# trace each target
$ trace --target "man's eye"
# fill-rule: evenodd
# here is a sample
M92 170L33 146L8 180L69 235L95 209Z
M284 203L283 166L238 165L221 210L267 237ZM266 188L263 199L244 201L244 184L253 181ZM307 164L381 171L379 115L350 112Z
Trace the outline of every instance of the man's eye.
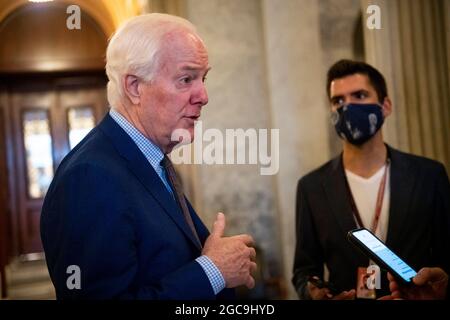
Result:
M367 98L367 95L364 93L358 93L357 96L358 99L363 99Z
M184 84L188 84L193 80L189 77L183 77L181 80L182 83Z
M337 107L339 107L343 105L344 104L344 100L342 99L337 99L332 101L332 106Z

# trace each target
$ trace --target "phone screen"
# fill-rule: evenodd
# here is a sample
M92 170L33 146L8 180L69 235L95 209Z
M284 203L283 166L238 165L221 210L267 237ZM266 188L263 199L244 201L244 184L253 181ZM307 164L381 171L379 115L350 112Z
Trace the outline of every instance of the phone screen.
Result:
M376 256L380 259L401 277L407 282L411 282L411 278L415 276L416 272L407 264L394 253L382 242L376 237L372 233L365 229L361 229L353 232L354 237L358 239L362 243Z

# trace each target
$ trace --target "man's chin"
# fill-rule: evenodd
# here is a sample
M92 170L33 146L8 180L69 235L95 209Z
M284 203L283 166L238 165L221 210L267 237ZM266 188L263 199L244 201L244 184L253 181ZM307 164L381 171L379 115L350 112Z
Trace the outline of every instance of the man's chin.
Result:
M191 128L179 128L174 131L171 136L171 140L170 144L171 146L175 146L180 145L178 146L189 144L193 142L194 140L194 127L189 127Z
M183 135L183 140L188 140L181 143L185 144L193 142L195 137L195 129L194 125L193 125L186 128L184 128L184 131L190 135L188 137L184 137Z

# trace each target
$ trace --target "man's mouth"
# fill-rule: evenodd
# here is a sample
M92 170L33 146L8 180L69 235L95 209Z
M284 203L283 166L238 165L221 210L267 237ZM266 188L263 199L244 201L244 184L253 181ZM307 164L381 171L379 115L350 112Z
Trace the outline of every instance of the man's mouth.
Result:
M193 115L185 117L191 119L193 120L196 121L200 118L200 115Z

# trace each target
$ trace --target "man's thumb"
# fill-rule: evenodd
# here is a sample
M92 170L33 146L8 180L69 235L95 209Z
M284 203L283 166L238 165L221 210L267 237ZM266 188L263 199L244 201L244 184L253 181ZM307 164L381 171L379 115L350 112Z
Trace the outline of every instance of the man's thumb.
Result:
M217 215L216 220L213 225L212 235L213 235L217 237L222 237L224 233L226 221L225 223L225 217L223 213L219 212Z

